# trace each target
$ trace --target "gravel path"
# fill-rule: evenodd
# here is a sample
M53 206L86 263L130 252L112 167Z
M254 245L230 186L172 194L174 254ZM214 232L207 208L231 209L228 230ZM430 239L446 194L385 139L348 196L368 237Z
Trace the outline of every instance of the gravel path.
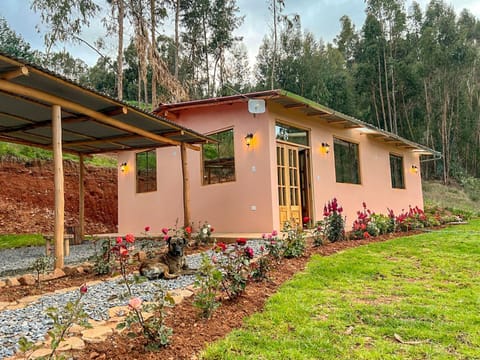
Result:
M7 277L13 274L24 273L32 269L32 265L36 259L45 255L45 246L31 246L21 248L0 250L0 279ZM70 255L65 258L65 264L77 264L85 261L91 258L95 253L95 247L97 247L97 252L100 252L100 242L86 242L82 244L70 246ZM150 243L154 246L158 246L158 242L151 240L142 240L137 242L138 246L146 246Z
M0 359L11 356L16 352L18 341L23 336L34 342L42 340L52 325L52 321L45 315L45 310L49 307L61 307L78 296L78 290L60 294L48 294L43 296L23 309L0 311ZM125 305L129 301L121 298L125 288L123 284L119 284L120 280L116 279L92 285L83 299L84 309L91 319L98 320L108 320L108 308ZM194 282L195 275L187 275L171 280L165 280L161 279L133 285L132 289L135 295L146 301L151 300L157 289L155 285L159 283L166 289L171 290L188 286ZM187 257L188 266L194 269L199 267L201 257L198 253ZM248 246L252 247L257 254L264 241L258 240L248 241ZM90 254L91 250L87 247L71 257L77 259ZM14 256L3 251L0 254L0 260L8 260L3 256ZM21 255L15 255L17 260L25 261L25 257ZM7 263L14 262L9 258Z

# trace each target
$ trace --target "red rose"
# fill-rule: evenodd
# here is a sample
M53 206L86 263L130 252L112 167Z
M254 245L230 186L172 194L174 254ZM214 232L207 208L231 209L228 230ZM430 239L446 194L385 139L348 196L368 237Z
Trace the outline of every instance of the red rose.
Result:
M250 247L246 247L244 250L245 255L250 259L252 259L254 256L254 250Z
M82 294L86 294L88 290L87 286L85 285L87 284L83 284L80 288L80 293Z
M214 232L214 228L212 226L210 229L210 232Z
M226 244L222 242L220 242L216 244L216 248L214 249L219 250L221 250L219 251L225 252L227 248Z
M135 242L135 238L133 234L127 234L125 238L127 243L133 243Z
M237 244L242 246L246 244L247 240L244 238L240 238L236 240L236 242Z
M303 218L303 224L307 224L310 220L311 219L307 216L306 216L304 217Z
M150 226L146 226L145 228L145 232L151 231L150 230Z
M187 226L186 228L185 226L185 231L187 234L191 234L192 230L193 229L189 226Z
M116 243L119 244L121 244L123 242L123 238L121 237L117 237L116 239Z
M365 231L363 235L364 238L366 239L371 237L369 233L366 231Z

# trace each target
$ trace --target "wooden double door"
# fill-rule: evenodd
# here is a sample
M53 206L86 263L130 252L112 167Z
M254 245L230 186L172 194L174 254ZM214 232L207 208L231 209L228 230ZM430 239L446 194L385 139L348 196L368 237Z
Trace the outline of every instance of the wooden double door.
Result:
M280 224L282 229L285 221L293 222L298 225L302 225L302 218L309 215L309 195L308 168L307 164L308 160L308 151L295 146L281 143L277 143L277 169Z

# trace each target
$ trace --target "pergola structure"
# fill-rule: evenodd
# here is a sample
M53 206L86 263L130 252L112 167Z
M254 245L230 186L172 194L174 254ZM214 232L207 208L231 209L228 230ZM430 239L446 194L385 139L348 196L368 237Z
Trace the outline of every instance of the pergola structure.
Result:
M54 230L55 252L55 268L61 268L64 264L64 179L62 157L64 152L78 155L80 160L79 187L79 220L82 238L84 233L84 157L94 154L154 148L168 146L177 146L181 147L184 193L184 211L185 223L189 223L189 191L186 154L187 147L194 150L201 149L196 144L214 141L205 136L165 119L80 85L37 66L0 53L0 141L16 143L53 150L55 195L55 223Z

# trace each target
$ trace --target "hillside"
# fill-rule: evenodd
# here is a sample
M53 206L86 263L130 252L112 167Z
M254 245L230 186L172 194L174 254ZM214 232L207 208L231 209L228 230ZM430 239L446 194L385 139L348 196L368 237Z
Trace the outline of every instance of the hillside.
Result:
M52 233L54 225L54 178L52 162L48 160L40 160L25 162L2 159L0 163L0 234L25 233ZM86 234L98 233L116 232L117 218L117 168L108 168L87 166L85 186L85 200ZM64 163L65 179L65 223L74 225L78 218L78 163L66 159Z

